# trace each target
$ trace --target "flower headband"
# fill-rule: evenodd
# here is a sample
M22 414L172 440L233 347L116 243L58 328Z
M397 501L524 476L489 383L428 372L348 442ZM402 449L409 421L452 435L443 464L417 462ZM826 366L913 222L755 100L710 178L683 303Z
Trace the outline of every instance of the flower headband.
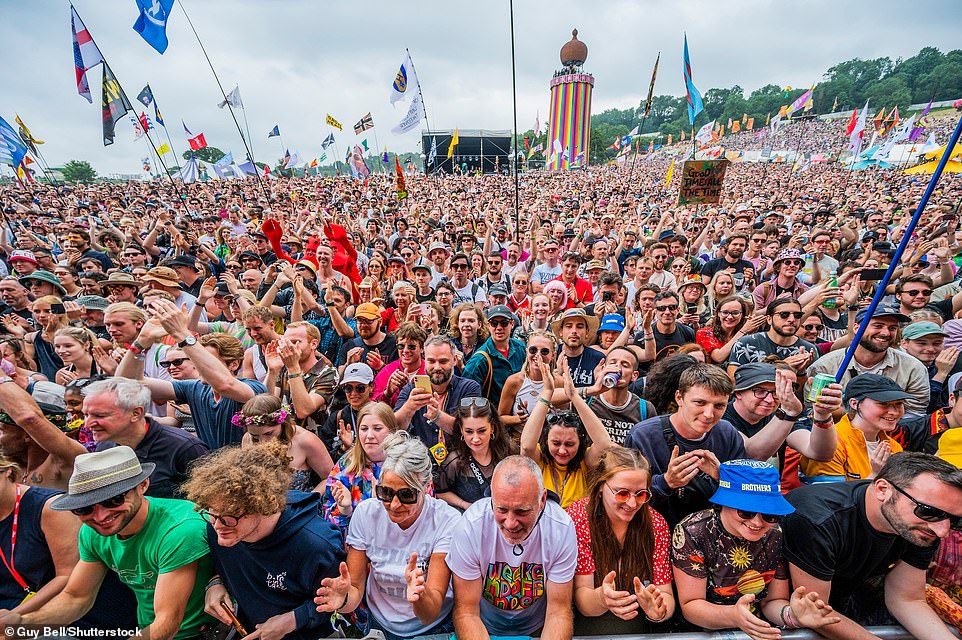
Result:
M285 405L280 409L268 414L263 414L251 416L244 415L240 410L232 417L231 422L235 427L244 428L252 426L270 426L284 423L289 415L289 406Z

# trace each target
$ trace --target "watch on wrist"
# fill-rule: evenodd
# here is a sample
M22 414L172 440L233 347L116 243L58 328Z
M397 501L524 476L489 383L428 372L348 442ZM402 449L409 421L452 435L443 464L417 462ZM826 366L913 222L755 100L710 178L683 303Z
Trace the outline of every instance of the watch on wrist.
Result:
M197 338L193 335L188 335L182 340L178 342L176 346L181 349L189 346L193 346L197 344Z
M795 415L790 415L780 407L774 412L774 418L794 422L799 418L801 414Z

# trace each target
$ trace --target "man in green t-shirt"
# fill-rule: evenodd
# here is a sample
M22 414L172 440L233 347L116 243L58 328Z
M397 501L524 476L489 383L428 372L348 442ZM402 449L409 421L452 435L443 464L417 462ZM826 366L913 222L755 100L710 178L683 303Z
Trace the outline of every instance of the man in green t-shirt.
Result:
M215 621L204 612L205 585L214 572L206 535L206 523L188 501L145 497L154 463L140 463L133 450L125 445L100 452L80 455L76 458L67 493L51 502L51 509L75 513L83 524L78 537L80 560L73 569L62 592L34 612L22 615L10 614L0 616L2 625L51 624L68 625L83 616L93 604L102 581L108 570L113 570L134 593L137 601L138 623L150 640L185 640L200 635L201 627Z

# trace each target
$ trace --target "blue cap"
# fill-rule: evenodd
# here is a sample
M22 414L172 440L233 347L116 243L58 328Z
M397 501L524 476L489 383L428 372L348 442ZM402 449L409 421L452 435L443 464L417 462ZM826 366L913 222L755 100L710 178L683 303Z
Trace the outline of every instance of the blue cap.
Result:
M622 332L625 327L625 318L618 314L608 314L603 316L601 324L598 331L613 331Z
M736 509L770 515L788 515L796 510L783 496L780 489L780 477L776 468L769 463L753 460L739 459L725 462L720 465L719 486L709 501L715 504Z

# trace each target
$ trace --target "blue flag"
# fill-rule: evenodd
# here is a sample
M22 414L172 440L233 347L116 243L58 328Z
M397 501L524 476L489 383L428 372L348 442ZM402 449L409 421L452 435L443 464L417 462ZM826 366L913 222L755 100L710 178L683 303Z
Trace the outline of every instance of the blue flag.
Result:
M268 137L269 138L273 137L280 136L279 127L278 125L275 125L273 129L269 132Z
M165 52L168 46L168 41L166 33L166 23L175 0L135 0L141 14L133 26L134 30L140 34L146 42L161 54Z
M28 150L15 130L0 116L0 163L8 164L16 170L21 164Z
M692 79L691 67L687 41L687 34L685 34L684 43L684 76L686 87L687 101L687 105L690 122L693 126L694 120L697 116L704 108L702 98L700 93L694 85Z
M332 132L325 140L321 143L322 149L326 150L328 146L329 146L334 143L334 137Z

